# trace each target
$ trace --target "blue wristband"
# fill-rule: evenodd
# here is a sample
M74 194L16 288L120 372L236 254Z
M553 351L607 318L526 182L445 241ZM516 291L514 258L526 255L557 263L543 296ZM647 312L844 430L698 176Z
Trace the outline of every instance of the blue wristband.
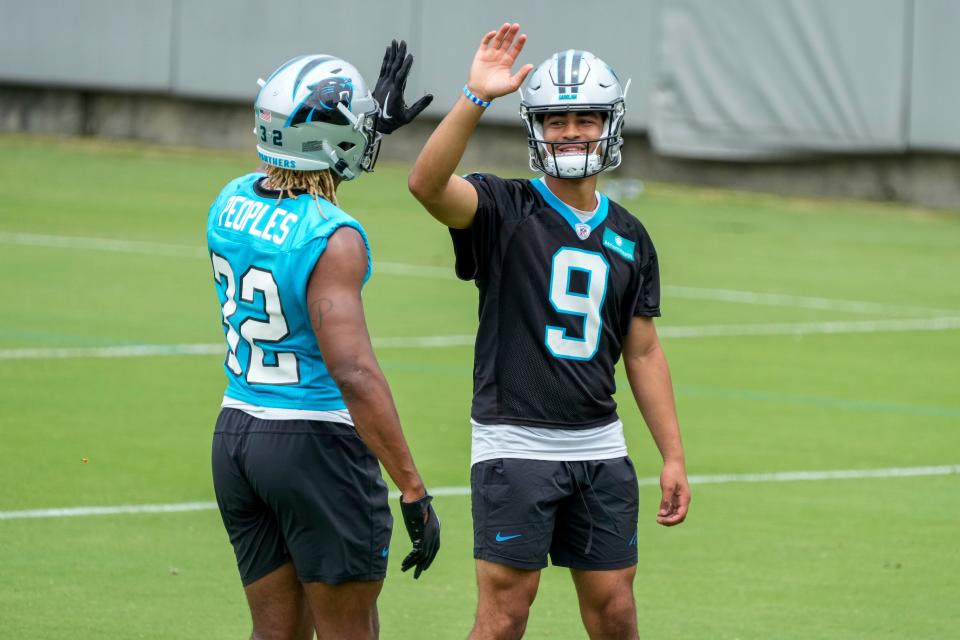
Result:
M483 100L475 95L471 92L466 84L465 84L463 88L463 92L466 97L472 102L481 108L485 108L489 107L492 101L487 101Z

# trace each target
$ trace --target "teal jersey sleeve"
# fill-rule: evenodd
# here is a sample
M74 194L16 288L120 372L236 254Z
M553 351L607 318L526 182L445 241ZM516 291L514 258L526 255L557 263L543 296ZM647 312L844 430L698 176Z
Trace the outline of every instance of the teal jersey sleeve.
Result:
M372 269L368 239L360 223L330 202L307 195L280 199L263 194L255 185L264 174L253 173L234 180L223 189L208 212L207 239L227 350L224 366L228 381L226 396L258 406L307 410L338 410L346 408L342 396L330 375L317 345L307 309L306 291L310 277L331 236L337 229L346 226L356 229L361 235L367 248L367 271L364 282L370 277Z

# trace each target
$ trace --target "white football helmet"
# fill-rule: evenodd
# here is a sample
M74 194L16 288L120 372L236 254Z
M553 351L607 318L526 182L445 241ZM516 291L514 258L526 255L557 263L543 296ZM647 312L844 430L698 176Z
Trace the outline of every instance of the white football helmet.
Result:
M590 52L571 49L558 52L535 68L529 75L521 89L520 115L527 127L530 169L558 178L578 179L620 166L623 141L621 133L625 110L625 91L611 67ZM602 137L586 142L586 153L558 153L557 146L570 145L569 141L548 142L544 140L542 123L546 113L588 111L601 112L604 120Z
M259 80L261 88L255 102L255 133L258 138L258 154L263 163L298 171L330 170L345 180L355 179L362 171L372 171L378 154L381 136L376 130L379 107L358 70L351 64L337 57L326 55L305 55L290 60L273 72L266 81Z

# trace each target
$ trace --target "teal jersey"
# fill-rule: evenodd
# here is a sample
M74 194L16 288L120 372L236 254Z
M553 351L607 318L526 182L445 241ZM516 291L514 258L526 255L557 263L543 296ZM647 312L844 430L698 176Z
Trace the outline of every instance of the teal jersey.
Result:
M318 203L310 194L278 200L256 184L265 174L252 173L230 182L222 191L208 211L207 239L224 332L228 348L224 366L228 381L225 396L260 407L329 411L346 409L340 390L331 377L318 347L308 313L306 294L309 278L331 235L342 226L352 227L362 235L367 248L367 270L364 283L371 273L369 246L366 235L359 223L333 204L321 198Z

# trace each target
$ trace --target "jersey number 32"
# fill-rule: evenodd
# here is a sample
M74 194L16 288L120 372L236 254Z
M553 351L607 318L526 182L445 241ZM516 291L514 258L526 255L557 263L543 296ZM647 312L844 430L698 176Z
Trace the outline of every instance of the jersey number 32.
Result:
M259 344L279 342L289 335L287 322L283 314L278 288L271 272L251 266L240 278L240 301L253 304L256 291L262 292L264 304L263 312L267 317L266 321L248 317L239 324L239 334L228 320L238 309L236 282L233 269L227 260L215 253L211 254L215 280L225 286L225 301L222 306L223 322L226 327L226 337L229 348L225 365L237 376L243 373L237 355L237 350L241 337L249 346L249 357L245 379L249 384L296 384L300 381L296 355L291 352L273 352L275 364L270 365L265 362L265 353Z

